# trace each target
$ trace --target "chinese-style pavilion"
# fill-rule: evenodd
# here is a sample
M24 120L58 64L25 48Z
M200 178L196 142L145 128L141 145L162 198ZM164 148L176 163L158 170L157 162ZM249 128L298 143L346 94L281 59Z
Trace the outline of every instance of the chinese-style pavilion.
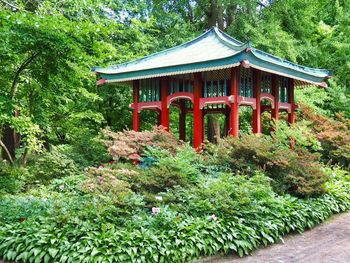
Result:
M225 114L228 130L228 134L237 137L239 132L239 106L251 106L253 110L253 133L261 133L261 113L265 110L271 110L271 116L277 123L280 111L288 112L288 123L294 123L295 110L297 106L294 102L294 87L309 84L327 87L323 79L331 77L331 72L327 70L305 67L274 56L252 47L251 43L242 43L214 27L202 35L182 45L129 62L104 68L95 67L94 70L98 76L97 85L106 84L110 85L119 83L133 85L133 102L130 106L133 110L133 127L135 131L139 131L139 114L141 110L158 110L160 124L169 130L169 106L172 104L180 108L180 139L185 140L186 132L186 113L193 113L194 130L193 143L195 148L199 147L203 141L204 135L203 119L205 114L221 112ZM260 103L264 99L271 101L271 108L265 107Z

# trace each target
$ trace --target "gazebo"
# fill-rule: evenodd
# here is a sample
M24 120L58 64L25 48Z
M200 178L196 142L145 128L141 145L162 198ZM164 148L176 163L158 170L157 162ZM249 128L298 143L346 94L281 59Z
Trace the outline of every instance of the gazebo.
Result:
M226 115L227 133L236 138L239 134L239 106L251 106L253 110L253 133L262 133L261 114L263 110L271 111L271 117L277 124L280 111L286 111L288 115L288 123L294 123L296 105L294 101L294 87L308 85L327 86L323 79L331 78L331 72L327 70L311 68L295 64L252 47L252 42L243 43L222 32L215 26L198 37L184 44L129 62L104 68L98 67L93 69L98 77L97 85L109 85L118 84L129 85L133 87L133 101L130 106L133 110L133 129L139 132L139 115L142 110L154 110L159 112L159 123L169 131L169 106L173 104L180 109L180 139L185 140L186 132L186 113L193 114L194 131L193 136L193 145L196 149L202 144L204 137L204 126L203 121L205 114L222 113ZM272 106L266 107L260 103L264 99L269 100Z

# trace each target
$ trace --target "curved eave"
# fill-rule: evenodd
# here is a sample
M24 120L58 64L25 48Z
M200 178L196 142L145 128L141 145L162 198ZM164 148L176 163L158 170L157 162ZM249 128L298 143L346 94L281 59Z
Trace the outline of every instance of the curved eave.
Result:
M205 38L210 34L214 34L221 43L227 47L235 51L239 52L246 48L247 44L239 41L231 37L218 29L214 27L194 39L178 46L158 52L141 58L120 64L111 66L107 68L99 67L93 67L92 71L102 74L117 74L121 71L123 71L122 73L132 72L134 70L128 70L127 68L152 59L161 56L166 56L174 51L180 50L185 48L198 42ZM170 65L173 66L181 66L179 65ZM200 62L195 62L198 63Z
M267 72L286 77L298 80L315 85L324 87L327 85L323 80L329 76L328 74L318 74L316 75L299 69L295 67L288 67L266 60L262 59L258 57L252 52L247 53L246 60L248 60L251 67Z
M296 67L287 67L271 61L262 59L254 54L253 52L247 52L244 50L232 56L220 59L209 61L166 67L149 69L137 71L109 74L95 70L103 80L98 83L100 85L105 83L109 84L113 83L124 82L140 79L152 78L199 72L215 70L234 67L239 65L244 60L249 62L249 66L263 71L294 79L315 85L325 86L323 79L330 75L326 74L317 74L317 75L301 70Z
M101 78L105 80L104 83L109 83L124 82L134 80L142 79L159 77L176 75L207 71L215 70L234 67L239 65L244 58L245 53L241 52L233 56L221 59L195 63L158 68L129 72L125 72L117 74L107 74L103 72L96 71L96 73L100 75Z
M300 65L281 58L277 57L262 51L254 48L252 48L251 51L254 56L259 59L265 61L296 71L300 72L313 76L324 78L331 77L332 75L331 71L324 69L313 68Z

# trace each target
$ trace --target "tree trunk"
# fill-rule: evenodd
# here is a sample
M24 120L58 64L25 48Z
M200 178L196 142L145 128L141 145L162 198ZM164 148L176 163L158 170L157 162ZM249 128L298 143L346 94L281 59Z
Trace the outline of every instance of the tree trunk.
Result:
M2 147L2 157L3 159L11 162L14 160L15 160L15 155L16 135L14 129L7 125L3 128L2 133L2 139L3 143L6 148Z
M11 162L12 163L15 158L15 151L16 147L19 147L20 141L20 137L15 131L9 124L5 124L2 133L2 141L6 148L2 147L2 158ZM11 88L10 95L11 100L15 101L15 98L18 91L19 85L20 76L30 63L34 61L39 55L39 53L33 53L22 63L16 71L13 80ZM18 117L20 111L17 104L13 111L14 117Z
M217 142L220 137L220 124L218 119L212 115L208 115L208 140L212 143L217 143Z
M208 12L207 10L208 21L208 25L207 23L208 28L215 26L216 26L217 20L218 8L216 0L210 0L210 6Z

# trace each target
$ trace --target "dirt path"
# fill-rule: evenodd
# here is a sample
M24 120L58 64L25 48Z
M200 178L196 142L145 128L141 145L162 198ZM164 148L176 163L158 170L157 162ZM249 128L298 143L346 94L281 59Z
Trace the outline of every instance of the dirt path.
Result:
M252 253L252 255L244 258L239 258L236 256L206 259L199 262L206 263L350 263L350 213L336 215L326 222L311 230L307 231L301 235L290 235L284 239L285 243L283 244L274 244L267 247L259 249Z

